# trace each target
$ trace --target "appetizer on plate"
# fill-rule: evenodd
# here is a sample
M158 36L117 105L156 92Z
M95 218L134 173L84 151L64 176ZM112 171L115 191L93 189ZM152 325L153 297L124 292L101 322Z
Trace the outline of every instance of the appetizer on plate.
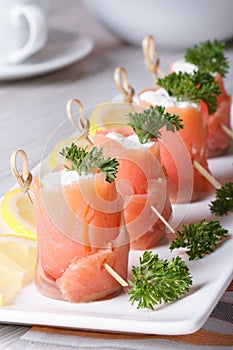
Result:
M205 108L212 114L215 110L217 105L212 102L216 101L217 95L220 93L218 84L209 73L202 71L197 71L192 74L184 73L172 73L162 79L158 79L157 86L152 89L147 89L139 93L139 104L144 107L160 105L164 106L166 112L178 114L182 120L183 128L178 131L181 140L179 141L175 135L167 135L167 132L163 132L160 144L161 163L167 171L170 182L170 198L172 202L190 202L199 199L205 192L209 192L211 188L208 181L204 178L194 166L192 162L196 161L209 172L207 160L207 130L203 115L203 108L201 108L201 101L205 101ZM182 191L179 193L179 178L183 173L187 173L186 181L183 182ZM189 157L185 159L185 152L181 150L181 145L183 141ZM183 170L177 168L178 160L182 161ZM193 186L190 180L191 176L193 179ZM187 174L191 166L191 173Z
M226 91L224 84L224 77L226 76L229 67L227 59L224 53L225 48L225 44L215 40L211 41L206 41L194 46L194 47L187 50L183 59L175 61L171 66L171 71L176 73L181 72L185 72L191 74L198 70L203 70L213 75L220 88L221 93L217 97L217 107L215 112L211 113L206 109L202 101L201 104L208 131L207 138L207 147L208 157L213 157L221 155L225 153L231 141L231 137L229 135L224 129L224 127L230 128L231 102L231 96Z
M90 152L73 144L69 147L65 147L62 151L65 161L62 169L47 174L40 179L35 179L35 202L36 224L38 239L38 261L36 275L36 284L43 295L72 302L87 302L111 297L121 292L122 287L103 267L104 262L108 263L118 273L124 278L127 278L129 243L129 239L124 221L123 202L121 197L116 190L115 179L118 163L116 159L104 158L101 148L93 147Z
M95 137L95 144L103 146L103 153L109 156L115 156L119 162L118 172L116 178L117 187L125 199L125 206L124 210L126 223L130 238L131 249L148 249L154 247L158 242L162 238L166 235L166 228L162 221L155 215L151 208L153 205L168 222L172 212L168 190L168 181L166 173L161 165L158 139L161 134L160 129L164 127L171 131L180 128L181 126L177 117L164 112L164 108L160 107L146 109L143 113L129 113L128 123L132 128L118 128L97 130Z

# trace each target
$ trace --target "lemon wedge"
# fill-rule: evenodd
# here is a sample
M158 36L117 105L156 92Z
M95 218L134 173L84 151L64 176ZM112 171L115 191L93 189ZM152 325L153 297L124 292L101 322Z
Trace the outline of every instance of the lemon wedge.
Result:
M23 238L13 235L6 235L2 234L0 237L0 305L2 306L10 303L18 293L23 286L30 282L34 278L37 258L37 243L32 240Z
M12 260L6 254L1 251L0 252L0 289L2 296L2 304L5 304L12 300L16 295L23 285L24 283L25 274L25 270L20 266Z
M35 218L34 207L30 202L25 194L21 192L19 188L7 191L2 200L0 207L0 212L2 219L3 223L9 227L9 231L11 230L19 236L36 240Z
M97 130L101 128L104 129L116 127L129 127L127 123L127 117L128 113L131 113L135 112L133 105L129 103L119 102L109 102L107 103L103 103L96 106L92 113L90 117L90 132L91 136L94 136Z
M53 169L59 165L60 162L61 164L61 159L60 152L62 149L63 148L71 144L71 143L75 140L71 138L67 138L58 142L54 147L52 151L49 156L49 166Z
M4 302L4 292L0 290L0 307L2 307Z
M0 252L5 254L25 271L24 282L27 283L33 279L35 273L35 269L37 257L37 243L33 240L22 238L15 235L7 235L3 234L5 235L0 235Z

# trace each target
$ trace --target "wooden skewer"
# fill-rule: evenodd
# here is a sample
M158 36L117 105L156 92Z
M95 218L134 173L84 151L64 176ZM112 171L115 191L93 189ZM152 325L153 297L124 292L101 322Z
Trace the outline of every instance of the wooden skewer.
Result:
M111 276L117 280L122 287L127 287L129 284L109 265L105 262L103 265L106 270Z
M29 170L28 167L28 159L26 154L25 151L20 149L13 152L10 159L10 163L11 169L13 176L18 183L22 192L26 193L27 196L31 203L32 204L33 204L34 192L30 190L30 186L32 181L32 175ZM22 155L23 162L22 173L19 173L18 169L17 168L16 159L18 154Z
M129 286L128 282L125 281L114 269L105 262L103 265L107 272L123 287L127 287ZM175 231L170 225L167 221L152 204L151 207L152 210L166 226L174 235L175 233Z
M195 160L193 162L194 167L211 183L216 189L220 189L222 186L206 169L198 162Z
M134 94L135 92L133 87L129 84L128 80L128 76L125 68L121 67L117 67L114 72L114 79L117 86L123 95L123 101L127 103L132 103Z
M68 118L75 129L78 129L82 134L83 132L84 136L90 144L92 146L94 143L94 141L92 137L89 133L90 123L84 112L84 109L82 104L80 100L75 98L71 98L67 103L66 108ZM78 121L76 122L73 115L72 110L72 104L75 103L78 105L80 111L80 115Z
M233 131L225 125L223 124L221 124L221 127L224 132L231 138L233 139Z
M163 78L165 75L159 68L160 63L160 59L158 54L155 49L155 41L152 35L148 35L143 39L142 44L142 49L143 51L145 64L147 69L152 73L153 77L155 83L157 83L158 77L159 77Z
M159 218L165 225L169 230L171 232L172 232L174 235L175 231L167 221L159 212L152 204L151 207L152 210Z

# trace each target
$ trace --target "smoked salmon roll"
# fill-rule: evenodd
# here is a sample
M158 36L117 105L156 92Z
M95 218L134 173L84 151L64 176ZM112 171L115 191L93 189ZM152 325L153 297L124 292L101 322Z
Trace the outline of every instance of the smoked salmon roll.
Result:
M127 280L129 244L129 238L125 224L122 197L117 193L114 179L116 170L117 162L107 159L106 163L99 150L95 148L89 152L79 149L73 143L70 148L63 149L63 155L68 156L63 169L49 173L42 178L35 181L35 201L36 223L38 238L38 260L36 272L36 285L42 294L49 297L72 302L88 302L112 297L120 293L122 289L121 285L105 270L104 263L108 263L120 276ZM107 176L104 169L105 164L108 168L109 173ZM102 162L96 162L100 156ZM78 151L81 158L76 157ZM97 168L101 164L101 169Z
M204 70L213 75L220 88L220 93L217 97L217 107L215 113L209 113L203 101L200 102L202 110L206 123L208 132L207 137L207 157L214 157L219 156L225 153L230 145L231 139L223 130L222 125L224 125L230 129L231 115L231 96L226 91L224 84L224 80L229 68L227 59L224 54L225 48L225 44L216 40L213 41L206 41L194 46L193 48L188 49L183 59L175 61L171 66L171 72L184 72L192 74L199 69Z
M131 249L143 250L155 247L158 242L166 236L166 227L158 217L156 217L151 208L153 205L166 220L170 220L172 212L168 189L168 181L166 173L161 165L160 158L159 144L155 136L144 143L139 142L139 138L133 130L125 129L113 129L109 130L98 130L95 136L95 144L103 146L105 156L111 156L114 154L119 162L118 172L116 177L117 189L121 193L125 200L125 206L124 210L126 223L130 238L130 245ZM136 115L140 119L141 115Z
M176 134L167 134L167 130L163 132L160 142L160 150L161 162L168 174L169 180L169 188L170 198L172 203L186 203L199 199L203 194L208 193L211 189L209 183L193 166L194 159L203 166L209 172L207 160L207 127L203 115L203 111L197 97L193 96L191 100L184 100L190 87L193 93L197 84L199 77L194 77L191 85L190 83L191 75L184 73L173 73L163 79L159 79L158 84L165 85L167 89L159 85L155 88L142 91L138 96L140 105L147 109L150 104L154 106L159 105L163 106L168 113L174 113L179 115L183 124L183 129L179 130ZM177 89L176 93L180 94L180 99L172 95L173 89ZM214 83L209 75L204 74L203 81L209 77L212 85ZM218 91L216 85L214 85L217 95ZM200 92L199 90L196 95L199 96Z
M231 96L227 94L223 84L223 79L218 73L215 78L219 85L221 90L221 94L217 98L217 104L218 106L216 112L212 114L208 113L208 110L206 109L203 101L201 101L201 104L208 131L207 142L207 156L210 158L219 156L225 154L230 144L232 139L226 133L221 126L225 126L231 129Z

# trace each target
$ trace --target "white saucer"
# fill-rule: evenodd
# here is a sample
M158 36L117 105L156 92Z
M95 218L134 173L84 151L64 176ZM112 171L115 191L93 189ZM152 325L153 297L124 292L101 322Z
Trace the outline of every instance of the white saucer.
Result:
M0 65L0 80L11 80L41 75L64 67L82 59L92 51L94 44L90 38L81 36L77 34L56 29L51 29L50 31L48 40L44 48L21 64L17 65Z

